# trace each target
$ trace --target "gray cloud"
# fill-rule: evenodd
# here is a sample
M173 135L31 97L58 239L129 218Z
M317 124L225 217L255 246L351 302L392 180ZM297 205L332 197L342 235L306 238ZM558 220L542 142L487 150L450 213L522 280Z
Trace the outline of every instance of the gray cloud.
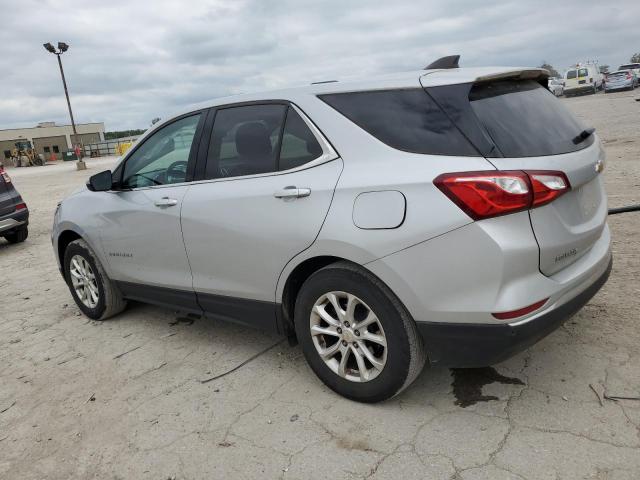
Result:
M0 34L3 50L0 61L0 128L28 126L47 119L67 123L66 107L55 59L40 46L45 42L66 41L72 46L63 59L77 121L104 121L108 129L146 127L154 116L163 116L186 105L222 95L280 87L345 76L375 74L420 68L441 55L461 53L463 66L498 65L539 65L544 59L560 70L579 60L592 59L614 66L627 61L634 50L640 50L637 33L640 4L635 0L618 0L608 3L583 0L495 1L491 2L434 0L425 2L399 0L339 1L203 0L187 2L160 0L0 0L3 24Z

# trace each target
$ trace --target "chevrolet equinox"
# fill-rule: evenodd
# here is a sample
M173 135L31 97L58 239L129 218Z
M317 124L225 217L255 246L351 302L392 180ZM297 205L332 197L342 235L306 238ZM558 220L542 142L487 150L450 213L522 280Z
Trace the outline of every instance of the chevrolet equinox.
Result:
M65 199L56 209L52 238L60 269L78 307L91 319L102 320L121 312L129 300L152 303L201 316L249 325L297 338L312 370L329 388L350 399L371 403L395 396L414 380L425 364L474 368L499 362L539 341L582 307L608 279L612 261L603 178L604 152L596 133L573 116L547 88L547 70L508 68L432 68L421 71L343 82L332 81L290 89L218 99L160 122L144 134L113 170L92 175L86 187Z

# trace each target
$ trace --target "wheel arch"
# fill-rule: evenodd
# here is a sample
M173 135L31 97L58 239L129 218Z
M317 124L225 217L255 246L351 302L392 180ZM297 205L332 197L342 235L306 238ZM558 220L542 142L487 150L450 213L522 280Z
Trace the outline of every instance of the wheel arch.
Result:
M281 295L279 322L282 331L291 339L295 339L295 330L293 321L296 298L303 284L312 274L330 264L342 261L350 261L342 257L327 255L320 255L308 258L302 261L291 270L283 283Z
M64 265L64 256L66 249L70 243L74 241L80 239L84 238L77 232L74 230L68 229L63 231L58 235L57 246L57 253L60 265Z

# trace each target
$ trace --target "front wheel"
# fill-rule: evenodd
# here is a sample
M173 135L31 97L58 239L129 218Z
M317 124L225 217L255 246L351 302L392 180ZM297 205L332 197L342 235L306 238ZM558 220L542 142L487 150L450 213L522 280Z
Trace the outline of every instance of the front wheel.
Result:
M80 239L72 242L67 246L64 257L64 275L74 300L82 312L88 317L94 320L104 320L122 311L126 307L126 302L117 288L107 276L100 262L91 248L84 240Z
M423 368L426 358L422 341L414 321L401 303L383 283L368 271L347 262L340 262L328 266L314 273L303 285L296 301L295 314L296 332L307 361L318 377L334 391L350 399L368 403L381 401L392 397L411 384Z

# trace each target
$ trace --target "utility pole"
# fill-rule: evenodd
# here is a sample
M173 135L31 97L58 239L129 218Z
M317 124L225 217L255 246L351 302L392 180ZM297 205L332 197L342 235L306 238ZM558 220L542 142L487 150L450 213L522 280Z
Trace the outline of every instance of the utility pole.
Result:
M51 53L55 54L57 57L59 67L61 75L69 113L71 121L73 133L76 142L80 141L79 135L78 136L70 102L66 81L60 56L69 49L69 45L63 42L58 42L58 50L50 43L43 44L44 48ZM76 164L77 170L86 170L86 164L82 158L82 148L81 148L79 157ZM72 147L75 151L75 147L73 144Z

